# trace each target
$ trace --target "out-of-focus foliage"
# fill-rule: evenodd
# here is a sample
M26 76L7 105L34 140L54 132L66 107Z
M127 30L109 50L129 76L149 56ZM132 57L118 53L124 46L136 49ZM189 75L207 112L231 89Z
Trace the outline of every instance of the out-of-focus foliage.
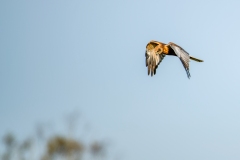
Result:
M106 148L104 144L96 141L94 142L90 145L90 150L92 155L95 156L104 156L105 152L105 148Z
M79 140L81 138L73 138L72 134L68 134L68 136L58 135L60 134L54 134L50 136L46 136L45 131L43 126L37 126L36 131L34 136L28 137L21 141L17 139L17 137L10 133L8 133L2 138L2 142L1 146L3 146L3 151L0 150L0 160L82 160L91 158L92 160L97 159L95 160L101 159L101 160L105 159L106 151L106 146L104 143L95 140L93 141L83 143L83 142ZM73 129L73 119L70 124ZM68 126L71 133L74 131Z
M47 152L44 156L43 159L58 159L56 158L60 156L63 157L73 159L81 159L81 156L84 150L84 145L79 142L75 140L66 138L61 136L56 136L49 140L47 144Z
M15 144L15 140L14 136L10 133L6 134L3 138L3 142L7 148L8 149L12 149L13 148Z
M10 133L8 133L3 137L2 141L3 139L3 143L5 147L5 151L2 156L2 160L11 160L12 158L12 156L14 152L16 144L16 141L14 135Z
M56 136L49 141L47 145L48 153L49 155L60 154L66 155L76 153L81 153L83 150L83 145L75 140L65 138L60 136Z

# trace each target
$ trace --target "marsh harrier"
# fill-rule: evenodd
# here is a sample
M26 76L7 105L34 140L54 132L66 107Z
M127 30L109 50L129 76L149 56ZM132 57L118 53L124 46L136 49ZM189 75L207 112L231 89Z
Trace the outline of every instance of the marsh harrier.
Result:
M157 41L151 41L147 44L146 49L145 55L146 59L146 67L148 67L148 76L150 73L152 77L154 75L156 74L156 70L158 66L161 62L165 56L165 55L169 55L176 56L179 58L183 65L186 71L188 78L190 78L189 65L189 63L190 59L199 62L203 62L203 60L198 59L191 56L181 47L171 42L170 42L167 44L162 43Z

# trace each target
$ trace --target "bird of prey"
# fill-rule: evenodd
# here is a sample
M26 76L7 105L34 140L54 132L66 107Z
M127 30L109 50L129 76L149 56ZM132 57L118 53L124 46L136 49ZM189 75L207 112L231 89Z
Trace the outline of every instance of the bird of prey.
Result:
M203 62L203 60L198 59L191 56L181 47L176 44L169 42L168 44L164 44L164 43L152 40L147 44L146 49L145 55L146 59L146 67L148 67L148 76L150 73L152 77L154 75L156 74L156 70L158 66L161 62L165 56L165 55L169 55L176 56L179 58L183 65L186 71L188 78L190 78L189 65L189 63L190 59L199 62Z

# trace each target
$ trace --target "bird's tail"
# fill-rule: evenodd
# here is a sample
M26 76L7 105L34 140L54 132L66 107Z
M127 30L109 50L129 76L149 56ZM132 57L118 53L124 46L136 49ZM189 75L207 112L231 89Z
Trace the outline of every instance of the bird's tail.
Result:
M203 62L203 60L190 56L190 59L198 62Z

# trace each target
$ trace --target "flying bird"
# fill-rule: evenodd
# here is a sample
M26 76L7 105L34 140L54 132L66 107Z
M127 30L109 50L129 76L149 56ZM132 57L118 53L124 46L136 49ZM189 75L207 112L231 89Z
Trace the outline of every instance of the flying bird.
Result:
M164 43L152 40L147 44L146 49L145 55L146 59L146 67L148 67L148 76L150 73L152 77L154 75L156 74L156 70L163 59L164 59L165 55L177 56L180 60L182 63L184 68L185 68L188 78L192 77L191 76L189 70L189 63L190 59L198 62L202 62L204 61L197 58L195 58L189 55L189 53L183 49L183 48L172 42L167 43L169 44L164 44Z

